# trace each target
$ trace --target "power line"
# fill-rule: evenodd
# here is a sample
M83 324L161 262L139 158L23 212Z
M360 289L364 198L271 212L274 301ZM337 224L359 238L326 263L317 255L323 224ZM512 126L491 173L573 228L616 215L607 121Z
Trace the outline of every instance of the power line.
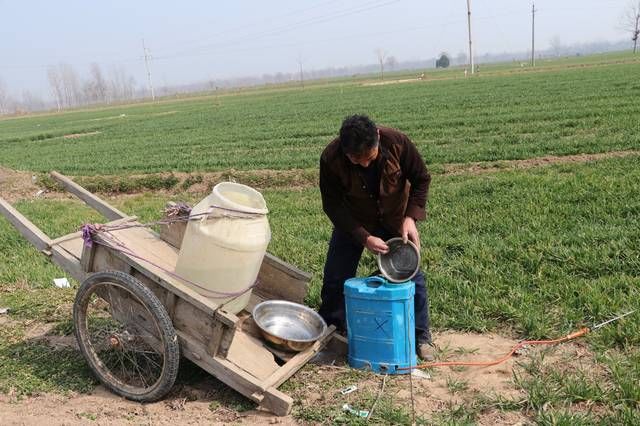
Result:
M205 53L222 45L227 47L239 44L246 41L252 41L259 38L277 35L299 28L320 23L328 22L335 19L375 9L400 1L401 0L376 0L368 2L364 5L345 9L328 14L305 19L303 20L253 34L248 34L234 40L204 45L188 50L160 56L163 59L184 56L188 56L195 53Z
M287 12L283 14L273 15L269 17L261 17L259 23L269 22L273 22L277 19L293 15L302 14L315 9L334 3L341 1L339 0L328 0L330 1L322 2L310 7ZM197 43L201 43L207 39L216 39L220 36L228 36L230 32L234 31L248 29L246 28L254 29L256 25L255 21L244 25L234 27L211 34L204 39L186 41L178 43L177 46L181 46Z
M257 33L247 34L238 39L227 42L221 41L216 43L197 46L190 50L184 51L179 51L171 54L156 56L152 60L167 59L183 56L191 56L192 52L195 54L204 53L217 46L223 46L227 47L247 41L267 36L277 35L294 29L311 25L330 21L338 18L368 11L394 3L401 1L399 0L373 0L357 6L353 6L340 10L284 25ZM299 13L304 13L335 2L338 0L330 0L305 9L301 9L276 16L287 16ZM0 68L6 69L13 68L39 68L46 69L49 65L2 65ZM128 57L121 60L111 61L107 62L116 64L126 64L140 61L140 57ZM240 29L254 26L245 25L234 29ZM230 31L225 31L218 33L228 35ZM70 58L65 58L61 61L74 61ZM105 56L110 56L113 54L109 53ZM105 63L108 61L100 61L99 62Z

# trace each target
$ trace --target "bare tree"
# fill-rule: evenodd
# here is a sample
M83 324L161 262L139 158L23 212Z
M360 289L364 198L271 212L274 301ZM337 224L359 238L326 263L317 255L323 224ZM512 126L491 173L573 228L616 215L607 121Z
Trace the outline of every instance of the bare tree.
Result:
M382 81L384 78L384 68L385 60L387 56L387 52L386 52L382 49L379 48L375 50L375 52L380 66L381 76Z
M135 90L136 82L134 77L133 76L129 76L126 80L125 89L126 87L125 95L126 99L130 100L135 98Z
M637 44L640 33L640 2L636 3L638 4L630 3L628 6L621 19L621 29L631 35L631 39L633 42L633 53L635 54L637 51Z
M111 79L109 89L114 100L126 100L134 98L135 88L135 80L132 76L128 76L124 68L122 67L114 67L111 71Z
M559 57L564 47L559 35L555 35L551 38L550 42L550 46L553 52L556 57Z
M103 76L100 66L96 63L92 63L90 67L90 71L92 86L95 98L97 102L107 102L107 85L106 81Z
M13 101L9 95L4 82L0 79L0 115L9 114Z
M394 69L397 65L397 59L393 56L389 56L386 60L386 65L392 72Z
M44 109L45 105L41 97L32 93L32 92L28 90L24 90L22 93L22 102L24 109L31 112Z
M82 101L80 81L76 73L71 65L62 62L59 66L59 74L61 78L66 105L70 107L79 105Z
M60 111L64 108L64 93L63 88L62 81L60 77L56 68L51 66L47 70L47 75L48 79L51 89L52 95L56 104L57 110Z

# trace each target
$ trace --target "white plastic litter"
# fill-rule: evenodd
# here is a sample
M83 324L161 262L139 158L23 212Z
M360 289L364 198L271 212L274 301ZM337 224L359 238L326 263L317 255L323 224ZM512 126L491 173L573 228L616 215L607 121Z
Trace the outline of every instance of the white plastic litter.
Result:
M431 378L430 374L422 370L418 369L414 369L411 373L412 377L418 378L421 379L431 379Z
M340 389L340 393L343 395L346 395L355 391L358 389L356 385L351 385L341 390Z
M0 314L7 314L9 312L9 308L0 308Z
M59 288L70 288L70 284L67 278L55 278L53 281L55 286Z
M357 410L353 408L348 404L344 404L342 408L344 412L345 411L355 415L359 417L366 418L367 418L369 414L369 410Z

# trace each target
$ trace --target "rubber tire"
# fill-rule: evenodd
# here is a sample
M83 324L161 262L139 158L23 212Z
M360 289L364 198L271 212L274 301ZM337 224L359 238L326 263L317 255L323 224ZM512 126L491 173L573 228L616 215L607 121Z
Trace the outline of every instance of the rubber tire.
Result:
M113 392L130 400L141 402L150 402L158 400L168 393L174 384L178 373L180 356L180 351L177 336L171 320L165 308L152 291L131 275L118 271L104 271L92 274L79 287L74 303L73 316L76 339L83 355L93 373L102 383L106 387ZM139 299L145 306L151 314L161 332L164 343L165 358L163 370L160 377L155 386L146 393L132 393L119 387L117 383L113 383L101 373L89 351L81 335L80 326L82 318L86 316L86 312L80 312L83 308L83 299L90 295L93 287L104 282L111 282L122 285Z

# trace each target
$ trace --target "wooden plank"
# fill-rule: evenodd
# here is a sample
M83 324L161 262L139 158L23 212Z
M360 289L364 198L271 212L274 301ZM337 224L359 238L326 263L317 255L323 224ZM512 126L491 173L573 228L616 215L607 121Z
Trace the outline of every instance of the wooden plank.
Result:
M176 248L181 248L182 240L186 231L187 221L183 221L181 222L176 222L168 224L164 224L160 225L160 238L165 241L169 244Z
M80 260L80 264L83 271L88 273L93 271L94 260L97 249L97 244L93 244L90 246L83 244L82 247L82 252Z
M265 389L260 386L262 381L245 372L226 359L218 357L209 357L206 353L205 348L193 341L190 337L180 330L176 330L178 336L180 340L180 344L183 349L183 355L191 360L201 361L197 364L203 366L205 370L244 395L261 403L261 399L254 399L255 393L262 393Z
M282 416L287 415L290 411L293 404L292 398L277 390L272 388L265 388L261 386L261 381L250 374L244 371L228 360L217 357L209 357L204 349L195 343L186 335L182 331L177 331L183 353L184 356L214 376L218 379L246 397L260 404L265 408L277 415Z
M318 352L325 346L335 330L335 326L330 326L322 337L316 341L313 345L304 351L299 353L284 365L281 367L261 384L266 388L277 387L284 382L290 377L312 358Z
M51 249L52 256L51 257L53 262L59 266L65 271L78 281L81 282L86 278L86 273L82 270L79 259L60 246L53 246Z
M79 259L81 258L84 241L80 236L74 239L70 239L51 245L63 248L67 251L72 254Z
M113 270L130 273L131 266L127 261L126 257L118 256L116 252L100 245L96 244L94 258L91 267L91 272L97 272L109 270ZM84 251L84 244L82 248Z
M112 220L124 218L129 216L109 204L100 198L85 189L67 177L55 171L51 171L50 176L62 184L65 189L75 195L88 205L99 212L108 219Z
M78 231L73 233L62 236L55 239L51 240L51 245L53 246L54 245L61 244L68 241L72 240L81 239L82 237L83 232L82 231Z
M274 268L279 270L285 273L291 277L300 281L311 281L312 275L299 269L293 265L284 261L273 255L267 253L265 256L264 262L268 264Z
M164 300L164 305L170 318L173 319L175 315L176 305L178 300L176 295L172 292L166 292L166 296Z
M59 237L51 241L51 245L61 244L71 240L81 239L83 234L82 230L76 232ZM108 226L114 226L123 224L129 222L136 221L138 216L127 216L127 217L120 219L108 222L103 225Z
M293 399L289 396L280 391L275 388L269 388L264 392L262 401L261 406L267 409L273 413L278 416L285 416L289 414L291 410L293 403Z
M186 220L172 223L160 225L160 231L159 235L162 240L179 249L181 246L184 234L186 230L187 223ZM164 215L163 220L179 217L188 218L188 214L180 216L172 216ZM165 206L167 210L176 206L176 202L167 202Z
M347 338L337 333L334 333L331 338L326 345L326 349L334 353L338 356L342 357L346 357L348 353L348 343Z
M227 352L226 359L230 361L247 372L259 379L264 380L270 377L277 370L281 368L275 361L273 354L264 348L262 342L242 332L237 332Z
M297 353L293 352L289 352L278 349L267 343L263 336L261 331L251 316L245 318L241 318L241 330L245 333L261 341L263 347L274 355L279 359L283 361L287 362L293 358Z
M263 296L254 291L253 290L247 305L243 310L243 312L245 312L250 315L251 315L255 306L265 300L266 300Z
M41 251L48 250L51 244L51 239L36 226L0 196L0 212L21 234L25 238L39 250Z
M297 303L303 303L308 291L309 282L312 276L268 253L264 257L258 276L258 284L255 291L262 295L264 299L278 299L291 301Z
M222 323L216 322L212 327L212 332L211 337L208 344L207 349L208 354L212 357L216 356L218 353L218 351L224 331L225 327Z
M214 327L217 322L212 314L207 314L197 307L186 300L177 297L174 312L173 323L175 328L183 331L193 338L195 342L205 346L209 344L213 334Z

